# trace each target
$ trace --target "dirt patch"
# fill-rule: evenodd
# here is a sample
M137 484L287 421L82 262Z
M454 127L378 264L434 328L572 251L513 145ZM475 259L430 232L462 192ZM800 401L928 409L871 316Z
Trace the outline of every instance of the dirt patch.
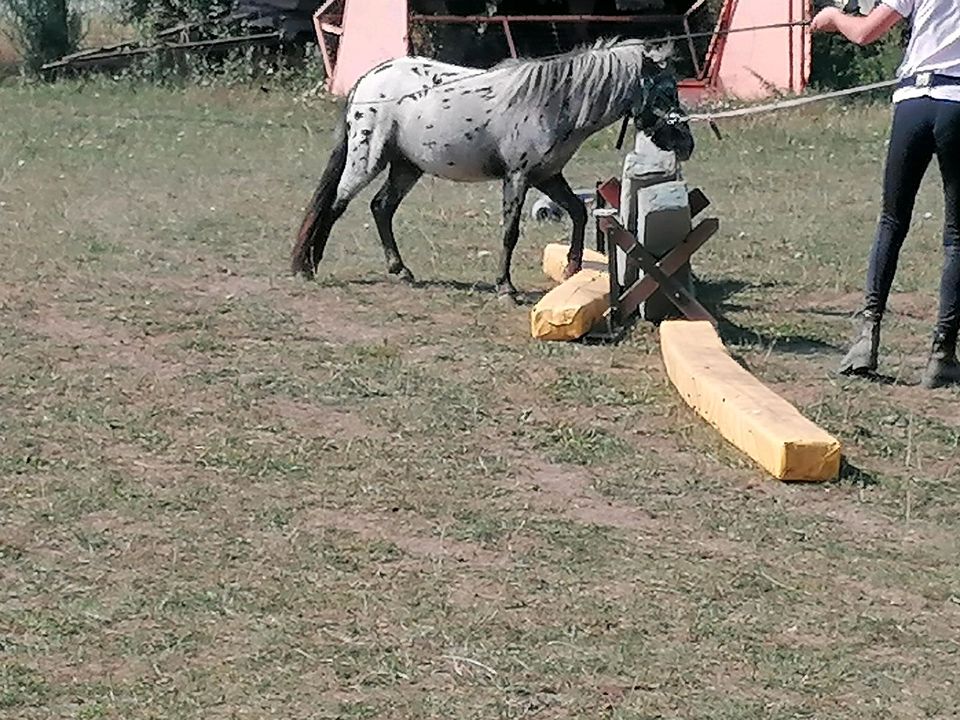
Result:
M650 533L657 529L658 524L652 516L641 509L616 503L603 497L591 487L591 481L587 471L547 464L540 466L529 466L520 472L516 485L511 486L523 501L540 510L548 510L583 523L611 527L633 532Z
M95 650L86 653L82 660L60 653L56 653L37 659L35 667L47 682L69 685L80 685L88 683L104 683L110 686L121 686L134 683L144 678L158 678L155 669L143 658L132 656L121 657Z
M814 295L800 295L791 297L783 303L781 310L785 312L814 313L834 316L845 321L852 317L854 313L863 307L863 292L836 294L825 292ZM915 320L931 322L935 319L938 300L936 292L902 292L891 294L888 304L888 313L891 319L895 319L899 316ZM847 323L844 327L844 333L851 327Z
M376 514L370 513L350 513L342 511L316 509L308 512L302 520L302 526L312 530L334 529L354 533L365 541L390 542L414 557L436 560L449 559L459 563L469 563L484 566L503 566L511 561L508 555L488 550L475 544L436 535L438 527L425 522L417 516L407 513Z
M387 436L383 430L372 425L357 414L326 406L301 402L284 398L272 398L261 404L260 411L269 417L280 419L288 429L303 437L323 438L330 437L348 441L359 439L383 439Z
M222 268L212 273L188 278L179 277L156 279L156 287L172 289L205 299L220 301L249 298L267 302L279 311L292 314L299 322L297 328L304 338L317 339L336 344L353 343L373 343L398 337L404 333L403 327L388 326L381 322L360 322L357 318L368 317L373 310L372 304L355 298L372 296L353 286L325 286L318 283L309 283L297 278L243 275ZM381 308L387 303L378 303Z
M30 318L20 322L25 329L48 337L59 345L70 348L78 354L76 359L63 361L68 368L73 362L85 366L109 363L123 365L141 374L154 376L161 380L169 380L178 376L185 370L181 363L163 357L166 338L159 336L135 336L124 329L107 327L88 321L82 321L66 317L54 307L49 305L41 309L35 310Z

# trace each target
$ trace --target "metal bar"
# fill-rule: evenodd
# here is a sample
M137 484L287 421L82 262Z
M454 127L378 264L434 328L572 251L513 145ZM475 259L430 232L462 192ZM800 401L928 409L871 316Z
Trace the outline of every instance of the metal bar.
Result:
M191 49L209 47L214 47L245 43L262 40L273 39L281 39L281 34L277 32L271 32L242 36L180 43L164 44L154 48L158 50L177 49Z
M616 328L623 324L624 317L622 301L623 289L620 284L616 249L612 242L606 242L608 253L607 252L609 283L609 299L610 311L608 317L608 325L611 335L615 332Z
M707 0L697 0L683 15L684 18L688 18L691 16L704 5L706 4Z
M163 44L106 54L84 56L71 61L59 61L42 66L41 70L49 70L76 65L82 65L101 61L125 59L164 51L177 50L186 50L219 47L244 44L264 40L281 40L280 33L273 32L236 37L178 43Z
M127 41L119 43L100 47L85 49L62 57L58 59L59 62L75 60L79 58L88 56L114 52L129 47L133 47L137 45L137 41Z
M314 13L314 18L322 14L326 14L328 10L337 0L327 0L321 5L320 5Z
M505 18L511 22L551 22L555 23L574 22L595 22L653 24L680 23L682 15L633 15L627 16L605 15L507 15L434 15L414 14L410 16L410 21L429 23L490 24L501 23Z
M430 23L471 24L499 24L504 17L513 22L550 22L554 23L573 22L600 22L623 23L664 24L672 22L682 23L682 15L660 16L596 16L584 15L572 16L568 15L558 16L459 16L415 15L410 17L411 21ZM692 38L702 37L716 39L727 35L795 27L808 26L810 21L803 21L778 23L723 30L718 29L714 31L691 33ZM684 35L669 35L645 39L651 42L661 42L684 40L688 36Z
M708 57L706 58L702 67L699 63L699 60L693 40L694 37L689 24L690 17L698 10L706 4L707 0L697 0L683 15L683 23L689 44L696 72L695 76L698 80L702 80L706 72L707 67ZM709 56L709 44L708 46L708 54Z
M707 320L716 326L716 321L712 316L693 296L687 289L673 278L667 275L658 267L656 258L640 245L636 244L630 256L636 260L645 273L657 282L662 293L688 320Z
M795 85L794 60L795 56L795 50L794 46L795 40L795 33L792 27L788 31L788 52L789 74L788 84L791 92L797 92ZM788 22L794 23L794 0L788 0Z
M693 37L691 28L689 22L688 16L685 15L683 19L683 26L687 39L692 61L694 66L695 76L697 78L701 77L702 72Z
M512 58L516 59L518 57L513 37L510 29L509 22L506 17L503 17L502 24L509 49Z
M605 253L605 241L600 226L600 221L599 217L595 212L594 217L595 245L596 250L601 253ZM606 205L605 201L600 191L602 185L602 181L597 181L595 185L595 198L594 209L599 210L604 209Z
M799 36L800 50L800 82L802 88L806 88L809 84L809 78L808 65L809 59L807 49L808 44L807 42L811 17L812 4L809 2L803 2L801 13L803 23L800 28Z
M725 42L726 35L721 33L723 30L728 28L732 18L735 3L729 1L724 9L727 12L721 12L717 20L705 57L703 75L697 79L710 81L710 73L715 64L715 60L719 53L719 46Z
M324 35L323 27L326 23L320 19L327 14L328 9L337 0L327 0L314 12L313 17L315 32L320 49L325 71L327 88L329 90L332 85L334 72L333 63Z

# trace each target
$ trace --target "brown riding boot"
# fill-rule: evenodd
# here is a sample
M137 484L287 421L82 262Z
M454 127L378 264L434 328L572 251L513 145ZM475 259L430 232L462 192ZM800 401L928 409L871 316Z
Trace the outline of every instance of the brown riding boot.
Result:
M872 311L866 310L859 313L855 323L855 329L852 340L852 346L841 362L839 370L840 374L863 376L874 374L877 370L881 320L881 315Z
M925 389L933 389L960 384L960 363L957 358L957 335L955 331L951 336L939 331L934 334L931 351L927 366L923 374L921 384Z

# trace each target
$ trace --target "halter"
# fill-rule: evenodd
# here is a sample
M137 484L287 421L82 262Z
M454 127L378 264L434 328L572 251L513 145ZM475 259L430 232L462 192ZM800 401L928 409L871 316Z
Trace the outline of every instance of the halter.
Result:
M686 117L676 105L676 91L673 78L664 72L655 77L647 77L642 79L640 87L643 98L636 111L631 113L634 119L642 118L649 114L655 119L653 124L644 128L644 132L652 135L667 127L674 127L683 123ZM668 110L663 106L672 107Z

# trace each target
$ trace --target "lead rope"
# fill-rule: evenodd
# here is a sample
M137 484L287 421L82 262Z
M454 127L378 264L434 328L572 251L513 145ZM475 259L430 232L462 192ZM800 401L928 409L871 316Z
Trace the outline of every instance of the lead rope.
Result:
M672 121L676 122L708 122L712 124L717 120L728 119L755 115L804 106L818 102L861 94L892 87L898 84L899 80L894 79L854 87L842 90L834 91L747 107L716 112L708 112L683 115L678 113Z

